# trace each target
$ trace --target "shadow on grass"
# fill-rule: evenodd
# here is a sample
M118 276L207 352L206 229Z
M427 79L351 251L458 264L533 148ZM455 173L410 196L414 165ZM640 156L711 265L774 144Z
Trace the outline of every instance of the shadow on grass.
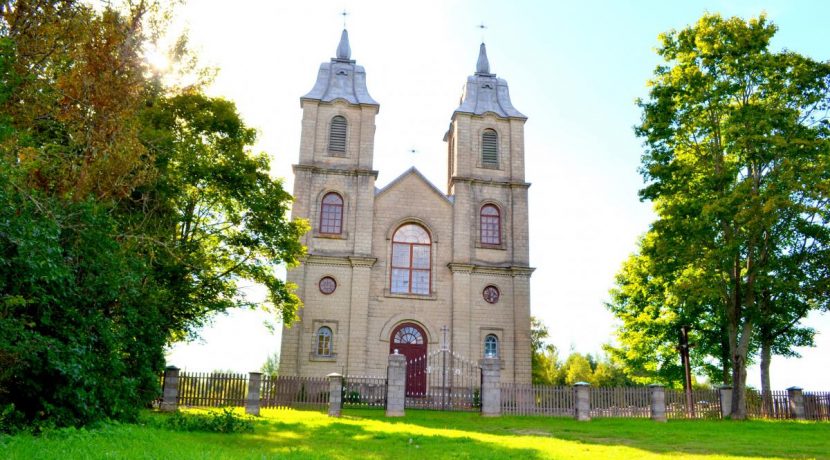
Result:
M433 429L450 429L466 431L474 438L475 434L508 437L534 436L539 440L534 445L545 455L554 451L544 449L545 440L557 440L597 446L619 447L624 449L619 451L599 450L594 453L614 455L623 453L636 455L636 451L643 453L709 456L808 458L830 458L830 423L820 422L770 421L672 420L667 423L657 423L647 419L595 419L590 422L578 422L569 418L527 417L508 416L497 418L483 418L477 413L455 413L408 410L405 419L386 419L381 411L347 410L345 414L366 419Z

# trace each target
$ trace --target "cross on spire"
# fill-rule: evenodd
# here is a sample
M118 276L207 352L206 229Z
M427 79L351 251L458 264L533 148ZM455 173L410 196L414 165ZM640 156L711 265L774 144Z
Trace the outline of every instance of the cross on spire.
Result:
M484 35L485 31L488 27L482 21L479 25L475 26L481 30L481 41L484 42Z
M345 9L339 14L343 16L343 28L346 29L346 19L349 13Z

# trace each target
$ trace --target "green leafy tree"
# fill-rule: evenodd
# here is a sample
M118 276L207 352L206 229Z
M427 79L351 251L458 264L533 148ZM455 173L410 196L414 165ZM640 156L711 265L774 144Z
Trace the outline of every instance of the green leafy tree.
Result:
M579 353L572 353L566 360L563 366L563 370L565 377L565 384L572 385L579 382L591 382L593 375L593 370L589 360L586 356Z
M749 21L706 14L693 26L663 34L657 53L667 61L655 70L648 99L638 103L644 114L635 132L644 139L646 148L641 171L647 183L640 196L653 201L659 218L652 225L655 241L647 255L655 261L660 273L672 273L668 278L679 285L679 304L714 312L724 319L733 387L732 418L746 418L746 367L758 329L766 324L798 323L797 303L820 307L826 279L828 232L827 182L830 126L827 119L830 66L789 51L773 52L768 48L777 28L763 16ZM797 290L799 299L793 303L780 296L783 285ZM804 284L786 278L801 273L815 274ZM771 301L764 307L764 296ZM793 256L803 250L809 254Z
M187 336L213 314L237 306L252 306L237 286L242 279L262 284L269 290L268 307L289 324L300 304L291 287L276 277L275 264L294 264L304 251L298 240L306 225L285 218L290 196L269 175L268 157L249 153L255 131L245 126L232 103L203 95L199 84L185 88L165 87L141 56L149 38L145 28L159 4L140 2L117 9L109 4L97 9L74 1L36 0L0 2L0 359L0 410L5 420L32 425L80 425L105 418L130 419L159 393L158 376L164 365L164 346ZM4 430L17 428L2 422Z
M280 359L279 352L270 353L261 367L261 371L264 375L272 377L277 377L279 369L279 361Z

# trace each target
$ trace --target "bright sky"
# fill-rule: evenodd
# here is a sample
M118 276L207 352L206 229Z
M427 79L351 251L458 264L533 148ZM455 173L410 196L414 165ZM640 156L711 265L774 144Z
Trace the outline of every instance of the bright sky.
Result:
M780 29L774 40L774 48L787 48L821 60L830 60L830 1L515 1L437 1L433 2L345 1L291 2L192 0L176 16L189 27L191 43L204 63L222 69L210 91L234 101L246 122L261 131L257 149L270 153L274 176L284 178L287 191L293 190L292 164L298 161L301 118L299 98L313 87L319 64L333 58L343 24L340 12L346 9L353 58L366 69L369 92L380 104L375 141L375 169L380 171L377 184L381 188L413 164L441 189L446 190L446 147L442 139L467 77L474 72L480 40L485 39L492 71L508 81L514 106L529 117L525 128L527 176L530 187L531 265L537 267L532 280L532 313L550 327L550 341L566 356L570 349L594 353L613 339L614 319L604 307L615 274L653 218L650 205L637 199L643 181L637 171L643 148L631 129L640 120L635 98L646 96L646 84L659 60L654 51L659 33L693 23L706 11L749 18L765 11ZM175 346L167 362L191 370L232 369L241 372L257 370L269 354L279 350L279 332L271 333L263 324L268 317L260 312L238 311L217 317L212 326L202 330L202 341ZM814 315L805 322L819 330L815 348L802 350L803 359L774 358L771 374L774 390L796 385L814 390L830 388L830 367L825 356L830 350L830 315ZM748 382L759 387L759 370L750 368ZM483 34L476 26L482 22L488 26Z

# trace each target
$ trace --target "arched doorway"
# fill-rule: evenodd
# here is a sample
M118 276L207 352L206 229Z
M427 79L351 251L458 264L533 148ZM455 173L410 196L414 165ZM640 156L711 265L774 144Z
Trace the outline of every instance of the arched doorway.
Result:
M414 361L425 361L427 352L427 344L426 335L421 327L413 323L402 323L392 330L390 341L390 355L397 349L399 354L406 356L407 362L410 363ZM425 395L426 389L426 372L411 372L407 371L406 396L421 396Z

